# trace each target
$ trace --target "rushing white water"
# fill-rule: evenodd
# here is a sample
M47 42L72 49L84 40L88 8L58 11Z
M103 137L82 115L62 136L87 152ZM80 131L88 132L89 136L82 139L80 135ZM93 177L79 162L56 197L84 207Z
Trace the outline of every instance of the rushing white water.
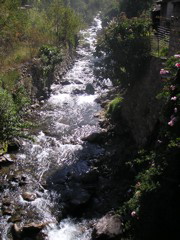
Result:
M87 135L91 132L98 131L99 127L94 117L94 113L98 111L99 109L98 105L94 102L98 95L90 95L82 94L78 96L73 96L72 94L73 90L78 89L83 89L85 84L89 83L92 84L96 81L93 72L92 66L94 58L93 53L95 50L96 37L97 31L101 29L101 22L99 18L95 18L93 26L86 31L82 31L81 33L84 37L83 40L83 44L89 47L83 47L81 43L77 51L77 52L81 57L75 62L74 66L71 71L66 74L65 79L71 82L71 84L64 87L62 91L66 93L59 93L58 87L52 86L54 93L49 100L49 104L53 104L56 108L62 107L65 103L67 111L64 113L71 112L67 115L72 115L73 119L68 118L70 119L62 124L66 124L66 129L68 129L68 132L72 129L71 137L79 142L81 137ZM91 228L87 228L87 224L85 221L77 223L71 219L66 219L58 225L52 225L48 232L48 240L91 240ZM63 128L65 126L58 123L60 122L56 122L55 127L56 131ZM63 118L63 114L62 112L61 118ZM76 126L72 128L74 123ZM75 123L72 122L75 118Z
M98 146L94 146L90 144L85 147L82 138L87 136L94 132L101 131L97 120L94 116L101 108L95 101L101 90L97 86L97 82L93 72L93 64L96 60L93 55L95 48L97 32L101 29L101 21L98 15L89 29L81 31L82 39L77 50L78 57L74 64L73 68L64 76L63 81L69 82L67 85L55 84L52 85L52 95L40 110L36 111L40 132L34 136L34 141L24 141L22 151L17 156L16 164L10 168L10 177L15 173L16 175L24 173L27 179L28 184L20 188L16 179L11 189L7 188L4 192L3 196L10 196L13 200L15 205L17 205L25 212L23 220L25 224L27 219L31 216L33 220L38 220L42 222L53 222L46 230L47 240L91 240L91 228L87 222L83 221L78 222L71 219L62 220L59 224L57 221L58 211L56 207L56 199L61 197L56 192L44 190L43 185L47 178L56 172L58 168L71 165L79 161L80 163L76 170L82 172L87 172L89 167L87 163L89 158L94 158L104 151ZM7 233L9 227L8 223L8 216L1 217L0 228L3 240L8 240ZM22 197L22 189L25 191L31 191L36 193L37 199L31 202L25 201ZM88 94L86 91L87 84L90 84L91 89L94 89L94 94ZM112 85L108 79L103 81L106 86ZM2 179L6 181L7 175L5 174Z
M49 232L48 234L49 240L90 240L91 238L91 230L86 227L87 223L85 221L80 223L76 223L71 219L65 219L58 225L60 226L53 226L49 228Z

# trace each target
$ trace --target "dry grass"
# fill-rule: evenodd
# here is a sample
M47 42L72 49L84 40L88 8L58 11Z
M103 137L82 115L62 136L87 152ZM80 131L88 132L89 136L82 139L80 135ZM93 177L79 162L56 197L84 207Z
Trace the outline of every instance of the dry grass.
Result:
M22 46L17 46L14 48L13 48L11 52L5 56L0 55L0 72L6 72L9 68L16 67L20 64L21 64L31 59L35 56L36 56L38 52L38 48L31 48L25 44L20 45Z

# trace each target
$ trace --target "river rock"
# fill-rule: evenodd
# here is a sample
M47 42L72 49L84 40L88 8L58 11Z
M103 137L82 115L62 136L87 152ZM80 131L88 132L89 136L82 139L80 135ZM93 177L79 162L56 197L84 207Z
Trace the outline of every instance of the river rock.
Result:
M23 199L27 201L34 201L37 197L36 193L26 192L25 191L22 195Z
M93 133L86 137L82 138L82 141L86 141L91 143L102 144L103 144L105 140L106 132L102 132L100 133Z
M37 239L38 234L40 233L43 228L49 224L50 223L33 223L35 222L22 226L19 226L19 225L15 223L12 227L12 231L13 239L15 240L28 238L26 239Z
M59 82L62 84L60 85L64 85L63 86L71 84L68 80L63 81Z
M90 95L94 95L95 91L93 85L91 84L87 84L86 87L85 92Z
M80 216L83 214L84 210L87 206L90 200L92 194L91 194L85 189L84 189L80 186L78 187L74 187L74 188L67 191L66 191L65 195L64 193L62 194L64 209L65 213L67 214L67 213L71 215L72 216L76 216L74 217Z
M14 139L12 140L8 143L8 147L7 152L11 152L18 151L21 146L21 144L19 140L18 139Z
M78 94L83 94L84 91L81 89L75 89L75 91L74 89L72 93L77 95Z
M9 206L3 206L2 209L2 214L5 215L12 215L13 211L13 209Z
M4 198L3 196L2 203L2 204L6 206L10 206L12 202L10 198L5 196Z
M5 155L1 156L0 157L0 166L10 164L12 164L14 161L10 159L10 158Z
M83 176L81 181L83 182L81 183L89 184L93 184L98 182L99 174L98 169L94 167L93 169L92 169Z
M32 105L31 104L31 108L34 110L40 107L41 106L37 103L36 103Z
M90 198L90 194L84 189L73 189L72 193L71 194L71 198L70 203L71 207L74 206L72 207L76 207L84 204L87 203L87 202Z
M84 83L78 80L74 80L74 83L78 84L82 84Z
M83 43L82 47L87 48L91 47L90 46L90 44L85 42L86 43Z
M120 219L118 215L114 215L110 213L109 213L103 217L97 222L95 226L92 235L94 240L95 239L103 240L110 239L115 239L119 237L122 233L122 224Z
M22 219L21 216L15 213L15 214L12 215L8 220L9 223L14 223L21 222Z

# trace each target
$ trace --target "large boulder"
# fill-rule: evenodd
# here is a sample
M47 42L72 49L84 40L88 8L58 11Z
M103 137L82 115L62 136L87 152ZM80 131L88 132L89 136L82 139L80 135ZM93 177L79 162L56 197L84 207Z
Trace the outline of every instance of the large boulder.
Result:
M104 240L113 239L120 239L120 237L122 233L122 224L119 216L109 213L103 217L97 222L95 226L92 234L94 239Z

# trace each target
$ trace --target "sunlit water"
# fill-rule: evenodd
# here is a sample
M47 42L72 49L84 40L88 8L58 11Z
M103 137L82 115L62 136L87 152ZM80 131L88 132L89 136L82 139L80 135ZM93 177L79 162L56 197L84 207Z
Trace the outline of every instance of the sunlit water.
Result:
M89 29L81 31L82 39L77 50L78 57L74 64L73 68L65 75L63 80L70 83L66 85L56 84L52 85L52 95L42 108L35 113L41 130L34 136L34 141L24 141L22 149L17 156L15 164L6 172L1 176L1 180L5 182L13 176L14 172L20 174L24 173L29 184L23 190L35 192L38 196L36 200L30 203L22 199L22 190L16 181L11 181L13 186L7 187L2 196L9 196L13 199L14 203L26 212L27 219L24 219L25 224L31 213L33 219L43 222L47 222L51 223L46 230L47 239L52 240L86 240L91 239L91 229L85 221L79 221L71 219L66 219L59 223L57 222L58 210L56 210L56 199L61 197L54 192L45 190L43 186L47 178L54 174L58 168L80 162L79 167L81 172L88 170L88 159L95 157L104 152L99 146L82 142L82 138L87 136L92 133L101 131L97 120L93 115L100 111L100 107L95 101L101 92L101 90L93 73L93 64L96 60L93 55L95 47L97 32L101 29L101 21L98 15ZM0 222L0 229L3 240L8 240L7 233L8 229L11 225L7 223L9 218L8 216L3 216ZM87 84L91 84L95 90L94 94L90 95L85 92ZM104 84L111 85L110 80L104 80Z

